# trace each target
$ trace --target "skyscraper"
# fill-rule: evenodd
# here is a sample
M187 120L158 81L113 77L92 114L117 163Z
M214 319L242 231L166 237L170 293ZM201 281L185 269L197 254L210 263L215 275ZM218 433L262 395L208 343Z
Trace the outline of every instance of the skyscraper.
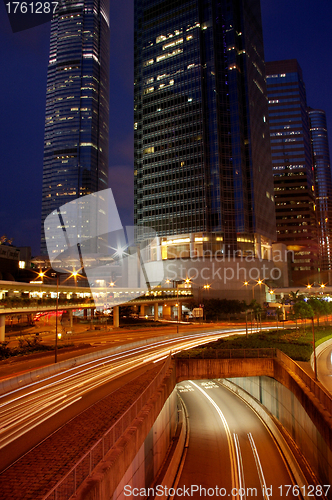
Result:
M155 227L161 240L160 244L163 259L185 256L200 256L205 249L224 252L254 252L256 256L267 256L275 235L275 217L270 147L260 4L258 0L135 0L135 224Z
M331 284L332 256L332 183L330 159L327 129L326 116L324 110L309 108L310 127L315 175L316 205L317 209L319 250L322 281Z
M269 115L274 185L276 204L277 235L278 241L287 244L287 249L294 252L294 259L292 265L292 279L294 284L303 285L315 281L319 281L319 270L315 192L314 171L312 157L309 119L307 109L306 95L302 72L297 60L286 60L266 63L267 87L269 102Z
M41 249L43 253L47 252L44 231L44 219L54 210L74 199L108 187L109 73L109 0L66 0L63 4L59 4L51 24L50 54L47 78L46 112L45 127L43 176Z

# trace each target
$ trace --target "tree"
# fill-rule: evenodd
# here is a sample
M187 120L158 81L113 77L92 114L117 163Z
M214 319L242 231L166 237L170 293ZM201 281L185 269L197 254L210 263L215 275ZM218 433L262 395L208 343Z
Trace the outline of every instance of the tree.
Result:
M317 325L319 328L319 319L322 314L323 316L326 311L325 303L326 302L316 298L315 298L310 298L307 303L310 305L317 319Z
M307 302L303 301L298 301L300 302L296 302L293 306L294 315L296 319L300 318L306 322L306 319L311 318L314 316L314 312L312 308ZM304 330L305 332L306 323L304 323Z
M299 295L299 290L295 291L297 292L292 291L289 293L289 297L291 301L292 304L294 304L299 301L303 300L303 295Z
M253 299L249 305L249 306L254 313L254 319L256 319L257 327L258 329L258 319L261 319L262 308L260 304L254 299Z

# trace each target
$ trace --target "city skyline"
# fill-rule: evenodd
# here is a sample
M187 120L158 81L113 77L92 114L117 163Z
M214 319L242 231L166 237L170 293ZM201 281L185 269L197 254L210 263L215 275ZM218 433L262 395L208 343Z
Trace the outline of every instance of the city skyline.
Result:
M47 64L49 45L50 23L12 35L4 6L0 9L0 23L4 28L1 32L1 45L6 48L1 54L2 65L6 70L1 84L3 107L1 160L3 177L0 211L2 225L1 233L13 238L14 245L31 245L34 256L38 254L40 221L42 166ZM297 58L302 68L306 85L308 106L322 108L327 114L328 129L331 130L332 110L328 87L332 77L331 68L326 65L322 47L328 47L332 36L328 31L328 20L331 7L317 6L309 8L311 2L279 2L277 7L270 0L261 0L265 56L266 61ZM113 189L120 213L126 224L132 216L133 200L127 193L133 189L133 84L133 2L127 1L118 6L111 5L111 85L110 114L110 185ZM308 29L312 24L317 26L316 31ZM331 132L329 132L331 150Z

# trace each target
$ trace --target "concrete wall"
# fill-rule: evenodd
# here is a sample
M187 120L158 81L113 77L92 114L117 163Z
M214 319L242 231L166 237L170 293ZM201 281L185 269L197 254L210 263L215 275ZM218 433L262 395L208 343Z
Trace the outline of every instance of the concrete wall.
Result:
M149 487L164 459L172 438L176 432L177 414L177 401L174 389L176 383L175 364L173 360L170 368L159 389L144 407L129 427L99 465L94 470L92 474L80 487L75 498L79 500L103 500L129 498L124 496L124 486L128 484L134 487Z
M272 378L264 376L260 377L236 378L228 379L239 386L263 404L277 419L289 433L300 449L319 479L320 484L332 484L332 454L330 449L295 395L286 387ZM329 497L332 498L331 491Z
M124 486L129 485L131 489L136 488L149 488L163 463L167 451L176 432L178 411L177 408L177 393L175 388L166 401L161 411L139 450L133 461L130 465L121 481L115 490L112 497L113 500L122 500L134 497L125 496Z
M177 359L176 374L177 382L191 379L220 378L225 378L243 376L252 376L267 375L273 377L274 373L274 363L272 358L260 358L256 359Z

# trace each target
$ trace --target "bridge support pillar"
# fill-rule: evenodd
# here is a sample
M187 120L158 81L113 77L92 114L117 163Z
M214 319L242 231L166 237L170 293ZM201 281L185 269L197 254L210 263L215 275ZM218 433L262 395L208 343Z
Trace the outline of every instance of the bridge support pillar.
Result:
M119 327L119 306L114 306L113 309L113 326L115 327Z
M164 305L163 310L163 318L165 318L170 319L172 314L172 307L169 305Z
M5 340L5 323L6 315L4 314L0 314L0 342L4 342Z
M158 319L158 303L155 303L154 306L154 321L158 321L159 317Z
M73 327L73 311L71 310L69 310L69 314L70 326L71 330Z
M143 316L145 315L145 305L140 305L140 315Z
M177 316L177 320L180 321L182 320L182 303L180 302L179 301L177 309L178 313Z

